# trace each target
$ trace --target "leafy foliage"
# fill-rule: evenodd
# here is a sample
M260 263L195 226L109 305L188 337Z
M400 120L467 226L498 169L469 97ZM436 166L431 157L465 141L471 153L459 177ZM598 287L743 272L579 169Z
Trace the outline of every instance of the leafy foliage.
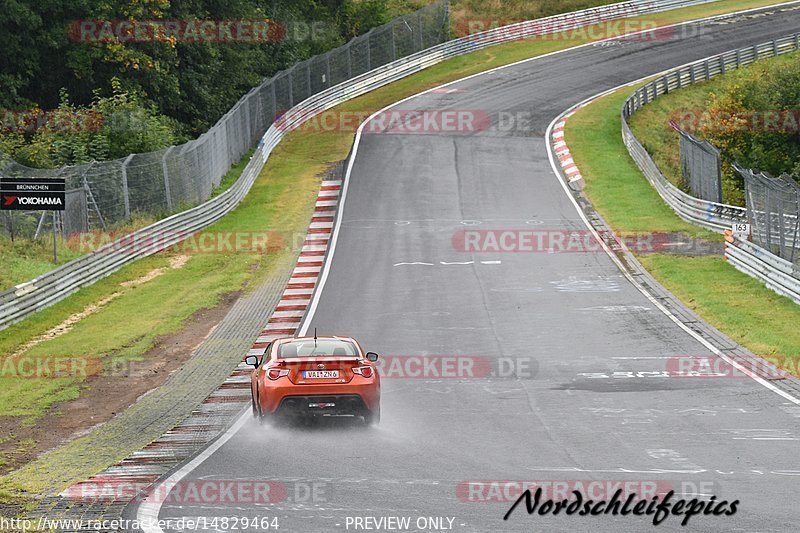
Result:
M122 158L131 153L147 152L177 143L179 126L175 120L159 114L153 105L144 101L136 94L124 90L119 80L114 77L111 81L112 93L110 97L96 97L89 107L79 108L71 104L65 88L60 91L60 104L54 112L44 115L46 119L30 134L13 132L0 137L0 150L11 155L18 163L39 168L50 168L99 160Z
M727 165L726 173L730 172L730 162L736 162L743 166L777 175L785 173L800 177L800 129L798 109L800 102L800 55L794 54L785 57L759 62L745 69L728 74L721 88L710 93L706 99L707 117L701 124L700 133L723 152Z
M198 136L220 118L241 96L269 76L297 62L330 49L389 20L395 13L390 13L385 0L72 0L68 3L58 0L8 0L0 17L0 32L6 37L0 51L0 109L37 111L53 109L52 116L86 111L99 113L104 121L100 132L81 132L70 136L47 133L12 133L0 136L0 149L18 157L21 163L42 167L123 156L130 152L162 148L178 139ZM156 20L185 21L276 21L285 31L265 42L196 42L171 38L145 39L137 42L95 38L93 33L81 33L81 21L152 21Z

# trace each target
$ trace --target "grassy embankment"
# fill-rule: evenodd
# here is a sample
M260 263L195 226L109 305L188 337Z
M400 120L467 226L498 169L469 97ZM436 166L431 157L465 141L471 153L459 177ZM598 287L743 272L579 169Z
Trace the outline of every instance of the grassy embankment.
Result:
M758 281L736 270L721 257L690 257L655 253L636 256L642 265L661 283L704 319L753 352L796 374L800 374L800 330L796 327L800 320L800 306L768 289ZM566 140L586 182L586 193L595 207L616 232L623 234L683 231L693 236L718 239L722 237L697 228L679 219L652 188L629 156L620 136L620 108L632 89L625 88L601 99L577 112L566 124ZM668 130L667 117L673 108L702 106L707 94L715 86L713 81L667 95L647 106L634 117L636 135L646 142L656 161L675 172L681 172L674 165L678 151L678 142Z

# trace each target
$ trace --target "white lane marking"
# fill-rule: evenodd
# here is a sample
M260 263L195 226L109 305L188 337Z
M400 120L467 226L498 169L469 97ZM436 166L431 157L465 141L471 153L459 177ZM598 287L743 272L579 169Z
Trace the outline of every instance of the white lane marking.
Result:
M657 360L672 359L677 356L645 356L643 357L612 357L612 359L617 360Z
M364 127L370 121L387 110L419 96L438 91L455 84L529 62L537 61L547 57L594 45L594 42L581 45L525 59L471 75L407 97L376 112L360 125L356 133L353 149L342 184L340 199L338 203L337 215L329 250L322 273L318 281L306 318L298 332L300 336L305 335L313 317L326 281L334 253L344 208L349 181ZM192 460L179 469L163 482L158 485L159 490L169 479L180 480L193 471L238 431L250 415L246 410L241 416L221 437ZM628 34L629 37L659 29L664 29L717 19L733 15L761 10L767 7L776 7L800 3L800 0L744 10L662 26ZM147 529L144 533L165 533L157 524L161 503L157 503L145 510L144 505L140 505L137 511L137 517L141 520L147 519L154 527ZM574 204L584 222L593 230L575 202L562 180L559 179L567 194ZM767 384L766 385L799 406L800 401ZM551 157L551 164L556 173L556 168ZM548 128L546 139L550 137ZM605 40L614 40L614 36ZM214 447L218 441L220 446ZM610 250L605 250L611 256ZM563 116L569 117L571 113ZM548 154L550 154L548 141ZM689 333L694 333L687 329Z
M649 311L652 309L644 306L634 305L609 305L607 306L598 306L581 308L578 310L585 311L602 311L615 313L638 312L645 311Z
M236 422L224 433L190 461L167 478L158 485L158 490L151 491L150 495L138 506L137 515L144 533L163 533L163 529L158 524L158 519L162 505L163 496L170 491L164 491L164 487L172 487L212 455L235 435L247 421L247 417L252 416L246 409Z
M477 264L488 265L501 265L503 261L495 260L493 261L480 261L477 263L474 261L462 261L452 262L440 261L438 264L442 266L461 266ZM425 266L437 266L433 263L425 262L400 262L394 264L393 267L404 266L412 266L416 265Z
M560 292L617 292L621 290L618 281L598 276L586 279L582 279L575 276L570 276L569 278L562 280L548 282Z

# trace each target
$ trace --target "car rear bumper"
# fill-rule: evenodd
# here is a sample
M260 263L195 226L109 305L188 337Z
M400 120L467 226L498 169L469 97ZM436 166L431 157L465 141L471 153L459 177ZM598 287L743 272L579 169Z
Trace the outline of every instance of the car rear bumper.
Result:
M295 415L352 415L361 416L367 412L379 410L380 400L380 388L377 382L342 385L301 385L273 387L267 390L261 406L264 413Z
M341 395L287 396L283 398L276 412L277 415L296 416L333 415L335 416L348 415L360 416L370 412L362 397L356 394Z

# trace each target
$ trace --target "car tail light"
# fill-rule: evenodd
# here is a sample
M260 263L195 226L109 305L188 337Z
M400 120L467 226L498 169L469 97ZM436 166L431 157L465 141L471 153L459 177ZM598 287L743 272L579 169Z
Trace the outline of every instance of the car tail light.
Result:
M353 372L362 376L366 378L368 378L372 377L373 373L373 371L372 367L368 366L365 366L361 367L357 367L353 368Z
M288 376L289 372L289 369L270 368L267 373L268 377L272 380L276 380L282 377Z

